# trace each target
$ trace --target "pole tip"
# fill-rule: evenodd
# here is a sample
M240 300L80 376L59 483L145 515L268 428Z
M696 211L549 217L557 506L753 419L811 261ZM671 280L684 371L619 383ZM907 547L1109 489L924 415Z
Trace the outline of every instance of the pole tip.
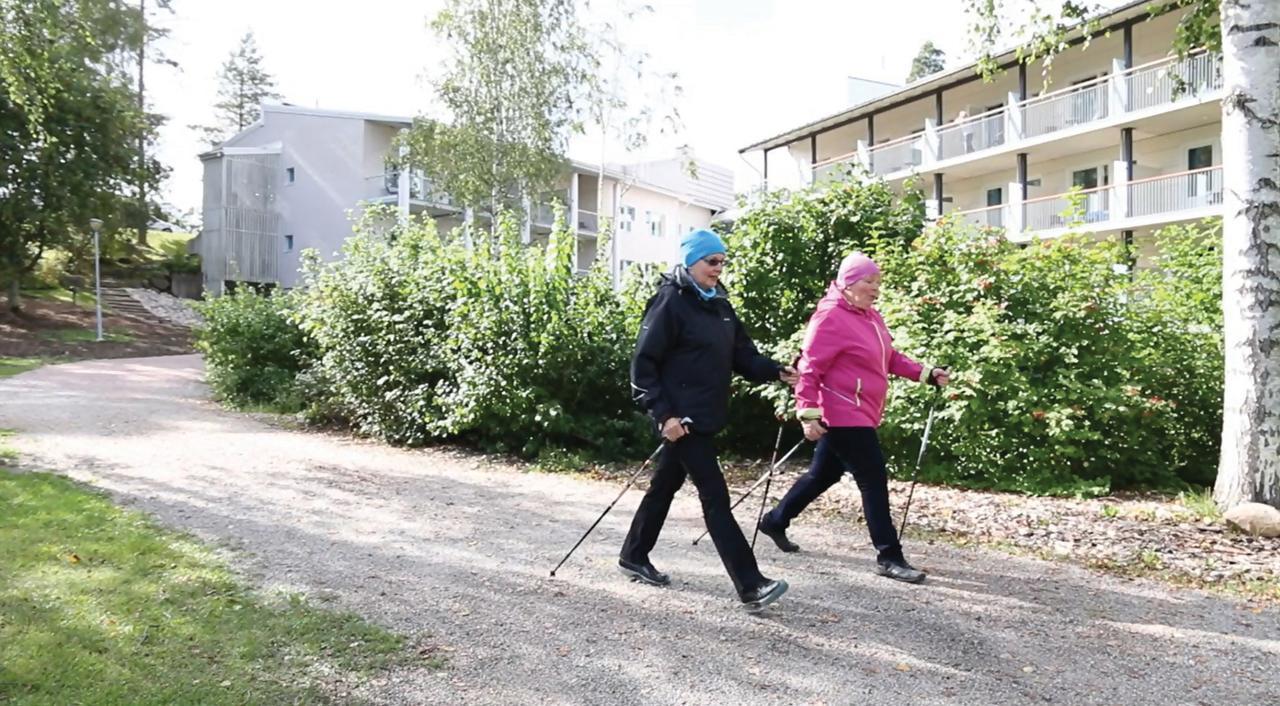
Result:
M551 578L556 576L556 572L557 571L553 570L550 573Z

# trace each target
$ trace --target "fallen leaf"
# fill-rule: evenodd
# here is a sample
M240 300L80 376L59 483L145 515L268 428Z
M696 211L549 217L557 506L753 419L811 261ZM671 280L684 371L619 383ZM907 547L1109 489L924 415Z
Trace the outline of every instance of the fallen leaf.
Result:
M898 663L894 668L901 672L906 672L910 671L910 666L905 663Z
M71 553L67 558L68 562L74 564L82 562L80 558L76 553Z

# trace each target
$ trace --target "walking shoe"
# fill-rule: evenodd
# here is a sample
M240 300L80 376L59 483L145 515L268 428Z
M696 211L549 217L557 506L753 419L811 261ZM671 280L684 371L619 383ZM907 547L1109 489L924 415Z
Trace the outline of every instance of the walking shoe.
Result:
M913 567L904 560L878 561L878 574L892 579L913 584L923 582L928 574Z
M787 591L789 586L785 580L767 580L762 584L754 589L745 592L740 596L744 609L750 612L758 612L768 605L776 601Z
M650 562L634 563L623 559L619 559L619 568L621 572L629 576L634 581L656 586L666 586L670 584L671 580L667 574L659 572Z
M789 539L786 535L785 529L775 527L769 524L767 519L762 519L758 525L759 531L769 537L782 552L791 553L799 551L800 547Z

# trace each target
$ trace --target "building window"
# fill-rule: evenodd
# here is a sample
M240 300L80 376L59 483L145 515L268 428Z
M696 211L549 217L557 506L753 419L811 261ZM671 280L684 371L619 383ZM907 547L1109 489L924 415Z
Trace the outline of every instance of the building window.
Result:
M1188 170L1194 170L1206 168L1213 166L1212 146L1207 145L1188 149Z
M295 182L295 167L287 167L286 170L286 183L291 184Z
M654 237L663 237L665 234L665 214L655 214L651 211L646 211L646 218L649 228L649 234Z
M285 252L292 252L294 249L294 236L290 234L284 236L284 248Z
M622 206L619 211L618 231L630 233L633 229L633 224L636 217L636 211L634 207L628 206Z
M986 204L988 207L1002 205L1003 201L1003 189L999 187L987 189L986 196Z

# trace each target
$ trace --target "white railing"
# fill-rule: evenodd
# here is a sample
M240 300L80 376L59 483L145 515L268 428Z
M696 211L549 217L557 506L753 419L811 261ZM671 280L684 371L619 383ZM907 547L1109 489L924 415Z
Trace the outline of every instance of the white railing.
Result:
M1006 222L1005 213L1006 205L995 205L982 208L954 212L950 214L946 214L946 218L959 222L982 228L1003 228Z
M580 210L577 213L577 226L579 231L590 233L597 233L599 224L598 216L595 212Z
M1030 138L1103 119L1108 115L1108 77L1104 76L1085 83L1030 99L1021 103L1023 138Z
M1023 204L1023 226L1026 231L1046 230L1082 224L1103 222L1109 220L1110 195L1111 187L1105 186L1087 190L1081 190L1027 200Z
M817 162L812 168L813 182L817 183L843 177L852 166L860 163L857 151L842 155Z
M868 152L872 174L883 176L925 165L926 143L936 141L937 159L947 159L1119 116L1131 112L1203 97L1205 93L1221 90L1223 83L1220 55L1202 52L1183 59L1169 57L1025 100L1011 107L1002 107L967 119L942 126L932 135L916 133L871 147ZM837 171L846 164L863 162L858 152L851 153L820 161L811 167L814 182L839 177ZM1006 134L1006 125L1016 125L1014 134Z
M1002 107L991 111L943 126L938 131L940 150L939 158L944 159L958 156L990 148L1003 144L1005 140L1006 110Z
M913 134L878 145L870 149L871 171L878 175L885 175L919 166L923 163L923 134Z
M431 181L422 172L411 172L409 176L409 195L411 200L428 203L432 205L444 207L456 207L451 196L433 185ZM388 197L398 196L400 173L396 170L388 170L382 174L365 178L362 198L366 200L384 200Z
M1173 59L1164 59L1126 71L1125 81L1128 94L1128 109L1132 111L1168 104L1221 88L1223 84L1220 59L1217 54L1201 53L1181 60Z
M1129 215L1135 217L1220 205L1222 201L1222 166L1217 166L1174 174L1156 176L1131 182L1127 185L1128 193Z

